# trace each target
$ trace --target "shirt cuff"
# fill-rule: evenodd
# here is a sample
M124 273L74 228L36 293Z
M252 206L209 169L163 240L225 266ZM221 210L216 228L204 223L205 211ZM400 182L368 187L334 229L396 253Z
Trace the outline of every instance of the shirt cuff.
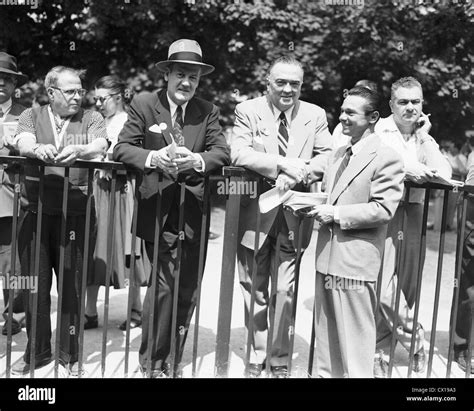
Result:
M341 224L340 223L339 207L338 206L334 206L334 220L337 224Z
M30 132L22 132L18 134L13 138L13 143L15 147L18 147L18 142L23 138L27 137L34 140L36 142L37 139L36 138L35 134L34 134Z
M205 171L205 163L201 155L195 153L195 154L199 159L201 163L201 166L199 167L195 167L194 170L198 172L204 173Z
M156 168L156 166L152 166L151 163L154 151L150 151L150 152L147 157L145 164L145 168L149 168L154 169Z

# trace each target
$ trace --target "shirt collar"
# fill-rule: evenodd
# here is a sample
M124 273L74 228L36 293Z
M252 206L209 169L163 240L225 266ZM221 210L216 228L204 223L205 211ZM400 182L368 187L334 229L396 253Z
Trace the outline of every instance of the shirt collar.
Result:
M168 91L166 94L170 108L170 110L171 118L174 119L176 111L178 106L169 96ZM181 105L183 114L182 113L183 119L184 122L186 108L189 102L188 100L187 102Z
M346 148L351 147L353 157L354 155L355 157L358 153L362 152L367 143L368 139L374 133L371 133L361 139L356 143L353 146L350 141Z
M12 106L12 100L11 98L5 102L1 104L0 103L0 108L4 114L5 115L9 112Z
M290 124L292 116L293 111L294 109L294 105L292 106L284 112L287 122L287 124ZM278 122L281 111L278 109L272 104L273 112L275 120L275 122Z
M387 133L387 132L391 133L395 133L402 141L407 142L404 137L400 130L395 122L393 114L388 117L380 120L379 121L380 125L379 126L379 131L382 133ZM415 131L416 132L412 134L412 137L408 139L410 140L414 138L415 140L419 137L419 133Z

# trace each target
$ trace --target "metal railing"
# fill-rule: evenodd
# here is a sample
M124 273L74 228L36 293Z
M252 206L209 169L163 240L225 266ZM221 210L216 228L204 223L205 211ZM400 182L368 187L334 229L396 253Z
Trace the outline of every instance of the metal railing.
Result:
M431 377L439 313L439 308L447 219L448 192L453 190L461 192L462 204L460 211L460 229L457 237L455 277L449 327L450 331L446 377L450 377L453 358L453 335L456 322L467 202L467 196L474 193L474 186L455 187L433 184L417 185L406 183L406 201L412 188L423 188L425 192L419 254L419 262L423 261L426 248L428 209L431 190L442 190L444 195L432 320L426 377ZM79 351L79 371L84 367L84 347L85 295L88 267L92 263L88 259L93 218L93 196L94 172L98 169L111 171L111 193L116 192L117 172L124 171L135 175L137 171L115 162L77 161L70 167L65 167L62 197L61 224L61 242L59 246L59 270L57 274L58 292L56 334L54 357L54 376L58 378L60 322L62 303L62 286L64 279L65 246L70 168L88 169L85 235L79 315L80 320L78 333ZM234 294L241 194L226 193L225 215L219 301L215 353L214 376L225 377L229 376L231 334L234 311L233 292ZM198 376L197 366L202 285L206 255L206 233L211 216L211 181L224 179L230 182L248 181L257 182L257 195L262 192L263 177L237 167L224 167L220 175L207 176L205 181L198 268L198 276L192 352L192 377ZM12 244L17 245L22 175L22 167L27 165L40 167L39 191L36 227L37 239L41 237L43 206L45 164L39 161L17 157L0 157L0 163L8 164L13 174L14 194ZM162 191L160 187L157 196L152 268L149 286L151 290L151 315L144 319L152 330L157 280L159 239L162 228L161 207ZM297 242L294 293L291 311L290 347L288 370L291 374L296 321L298 317L297 308L298 289L302 255L302 229L303 217L299 217L299 228L296 234ZM106 375L110 288L113 267L110 263L106 271L103 329L101 351L101 376ZM182 243L184 239L180 237L178 241L178 256L174 274L172 331L177 329L177 308L181 269ZM132 290L129 289L124 354L124 376L129 378L132 298ZM313 310L307 369L308 376L316 376L313 370L313 363L315 347L315 319ZM423 264L419 264L414 309L414 324L418 323L423 274ZM274 308L270 305L266 366L268 371L275 321ZM8 322L6 349L6 378L11 376L12 333L11 322ZM135 245L137 241L137 195L135 195L132 222L131 262L135 261ZM34 353L37 322L37 295L33 294L30 344ZM185 184L180 182L179 211L179 230L183 230L184 216ZM177 335L174 331L171 336L171 369L177 378L176 355ZM35 241L32 276L39 277L39 264L40 241ZM246 370L250 360L252 325L250 320L247 336L244 362ZM392 333L389 368L390 377L394 366L396 333ZM416 333L412 334L407 378L412 377L411 366L413 362ZM401 239L397 252L397 267L403 267L405 241ZM253 315L256 288L254 263L250 310L250 319ZM115 205L115 196L111 194L108 212L109 222L114 221ZM270 296L275 295L277 288L276 266L272 271ZM15 273L17 247L12 246L11 272ZM111 261L115 251L111 240L107 245L107 261ZM395 313L399 308L401 288L399 280L396 292ZM35 377L35 356L31 355L30 377ZM114 238L114 224L108 224L108 238ZM256 233L260 232L261 215L257 214ZM255 240L254 262L258 251L259 233ZM130 263L130 278L134 277L134 264ZM151 357L146 367L151 377ZM470 377L470 362L469 360L465 376ZM12 306L10 304L7 318L12 318ZM280 245L278 240L275 248L279 253ZM380 288L378 284L376 296L380 297ZM406 224L402 217L402 233ZM150 348L152 336L150 332L148 343ZM157 178L161 180L163 176L157 172ZM10 289L10 302L14 292ZM469 356L473 349L469 344ZM140 189L138 183L134 190Z

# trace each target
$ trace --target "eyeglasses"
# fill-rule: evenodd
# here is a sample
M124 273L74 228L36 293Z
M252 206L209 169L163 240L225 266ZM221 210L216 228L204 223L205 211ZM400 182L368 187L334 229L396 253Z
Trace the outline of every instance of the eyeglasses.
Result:
M67 100L71 99L75 96L76 92L79 96L80 97L84 97L87 92L87 90L81 88L79 89L72 89L64 90L60 88L52 86L51 87L51 88L59 90Z
M94 96L93 98L96 104L98 101L102 104L104 104L109 98L118 94L119 93L113 93L115 94L111 94L103 96Z

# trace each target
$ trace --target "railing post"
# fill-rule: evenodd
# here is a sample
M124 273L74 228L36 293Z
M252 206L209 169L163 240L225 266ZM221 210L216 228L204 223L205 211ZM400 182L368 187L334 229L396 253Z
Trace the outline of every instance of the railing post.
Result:
M219 311L217 328L216 343L215 375L218 377L227 377L229 365L229 351L232 309L233 294L237 248L240 205L240 195L229 195L227 192L226 210L223 240L223 253L219 302ZM223 175L229 179L229 183L237 182L246 171L240 168L223 167Z

